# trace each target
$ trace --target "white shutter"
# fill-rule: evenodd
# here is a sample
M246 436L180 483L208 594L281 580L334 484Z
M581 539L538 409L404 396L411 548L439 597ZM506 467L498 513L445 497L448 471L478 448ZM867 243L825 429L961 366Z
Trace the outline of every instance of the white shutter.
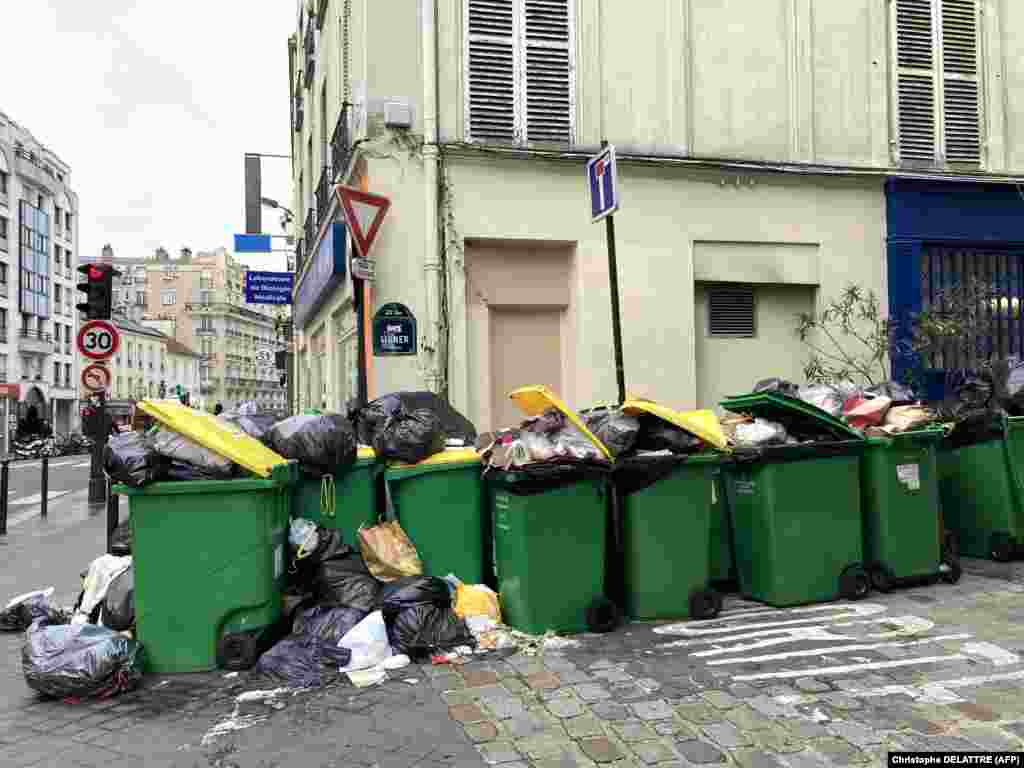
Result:
M518 80L516 6L519 0L466 0L466 54L467 108L466 127L467 138L472 141L516 142L520 135L517 114L518 97L516 84Z
M525 21L526 139L531 142L548 142L571 143L573 138L573 39L570 0L523 0Z
M942 24L944 139L946 161L950 163L978 166L981 160L980 109L978 66L978 11L976 0L942 0Z
M896 102L898 118L898 152L900 163L935 163L937 158L936 113L935 35L932 0L896 0L895 11L897 82Z
M465 0L466 58L466 133L469 141L572 143L575 123L573 0Z

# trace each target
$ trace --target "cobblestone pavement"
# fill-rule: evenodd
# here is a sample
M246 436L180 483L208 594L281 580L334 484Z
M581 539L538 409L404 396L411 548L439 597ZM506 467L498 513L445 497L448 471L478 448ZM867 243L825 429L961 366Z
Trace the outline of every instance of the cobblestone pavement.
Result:
M243 768L374 766L378 768L499 765L505 768L567 768L571 766L787 766L884 765L887 750L1024 750L1024 566L966 561L964 578L957 586L937 585L872 596L860 603L836 603L782 611L730 598L721 617L711 622L633 623L610 635L576 637L577 643L529 656L451 666L410 667L393 673L384 685L359 690L344 682L317 691L283 694L266 701L236 705L235 696L267 685L243 676L216 674L148 678L144 689L112 701L74 705L37 699L16 672L20 637L0 637L5 676L0 694L0 766L153 766Z

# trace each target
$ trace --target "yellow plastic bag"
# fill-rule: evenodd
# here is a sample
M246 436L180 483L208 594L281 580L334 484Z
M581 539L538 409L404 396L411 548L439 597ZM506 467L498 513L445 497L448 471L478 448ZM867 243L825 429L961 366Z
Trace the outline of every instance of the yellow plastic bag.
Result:
M456 588L454 611L457 616L464 619L473 616L485 616L501 624L501 614L498 594L483 585L473 585L459 584Z
M387 582L405 577L423 575L423 566L415 547L397 521L388 521L369 528L361 527L358 531L358 537L361 553L368 569L373 576L379 580Z

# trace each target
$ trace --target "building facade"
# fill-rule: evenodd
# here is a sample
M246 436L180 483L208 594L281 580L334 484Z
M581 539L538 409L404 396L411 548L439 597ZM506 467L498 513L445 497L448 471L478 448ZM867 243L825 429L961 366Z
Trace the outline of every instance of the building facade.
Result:
M175 398L188 395L189 403L203 409L208 406L200 394L200 366L201 356L184 345L172 338L166 338L165 346L166 350L165 362L163 368L164 377L162 381L166 396Z
M1024 59L1016 49L1024 11L1008 0L852 0L840 4L823 0L652 0L642 15L629 3L564 0L491 3L426 0L324 0L300 4L289 48L296 255L296 405L343 406L353 395L426 388L444 393L483 430L519 420L506 395L517 386L546 383L577 408L616 398L605 226L592 224L583 166L605 140L617 146L621 211L615 216L627 391L678 408L709 407L771 375L801 381L809 349L796 337L796 314L816 311L852 282L878 293L887 312L896 270L910 275L919 264L895 262L890 234L892 178L907 183L969 182L1010 190L1024 171ZM387 196L392 206L374 246L375 277L357 297L344 258L337 267L338 182ZM397 304L416 343L398 354L375 336ZM359 393L359 358L365 358L365 393Z
M249 269L224 248L196 253L185 247L175 259L165 249L159 248L151 257L144 259L120 258L104 251L121 273L115 286L115 301L121 313L139 323L170 337L200 357L198 388L190 400L211 410L217 402L230 409L242 402L254 401L271 411L283 408L285 396L275 364L274 354L279 347L275 332L275 314L269 306L246 304L244 294L245 273Z
M116 401L135 401L143 399L161 397L161 383L166 384L167 337L155 330L115 314L113 320L121 335L120 349L109 364L112 379L111 388L112 399Z
M37 140L29 130L0 112L0 395L3 399L5 429L12 430L33 411L59 434L77 430L80 420L77 352L75 342L79 318L74 310L78 259L78 198L71 186L71 169L50 149Z

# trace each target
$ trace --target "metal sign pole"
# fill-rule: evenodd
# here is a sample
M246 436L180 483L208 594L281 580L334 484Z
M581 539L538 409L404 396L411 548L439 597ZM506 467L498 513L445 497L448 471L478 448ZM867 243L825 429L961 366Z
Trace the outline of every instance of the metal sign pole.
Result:
M95 433L93 437L94 441L92 450L88 502L92 505L104 504L106 500L107 484L103 469L103 455L107 440L109 429L107 422L105 392L98 392L99 406L95 423Z
M622 346L619 292L617 269L616 242L614 223L614 213L605 217L611 299L613 339L615 364L617 385L620 405L624 403L626 398L624 366ZM602 149L608 146L608 141L602 141Z

